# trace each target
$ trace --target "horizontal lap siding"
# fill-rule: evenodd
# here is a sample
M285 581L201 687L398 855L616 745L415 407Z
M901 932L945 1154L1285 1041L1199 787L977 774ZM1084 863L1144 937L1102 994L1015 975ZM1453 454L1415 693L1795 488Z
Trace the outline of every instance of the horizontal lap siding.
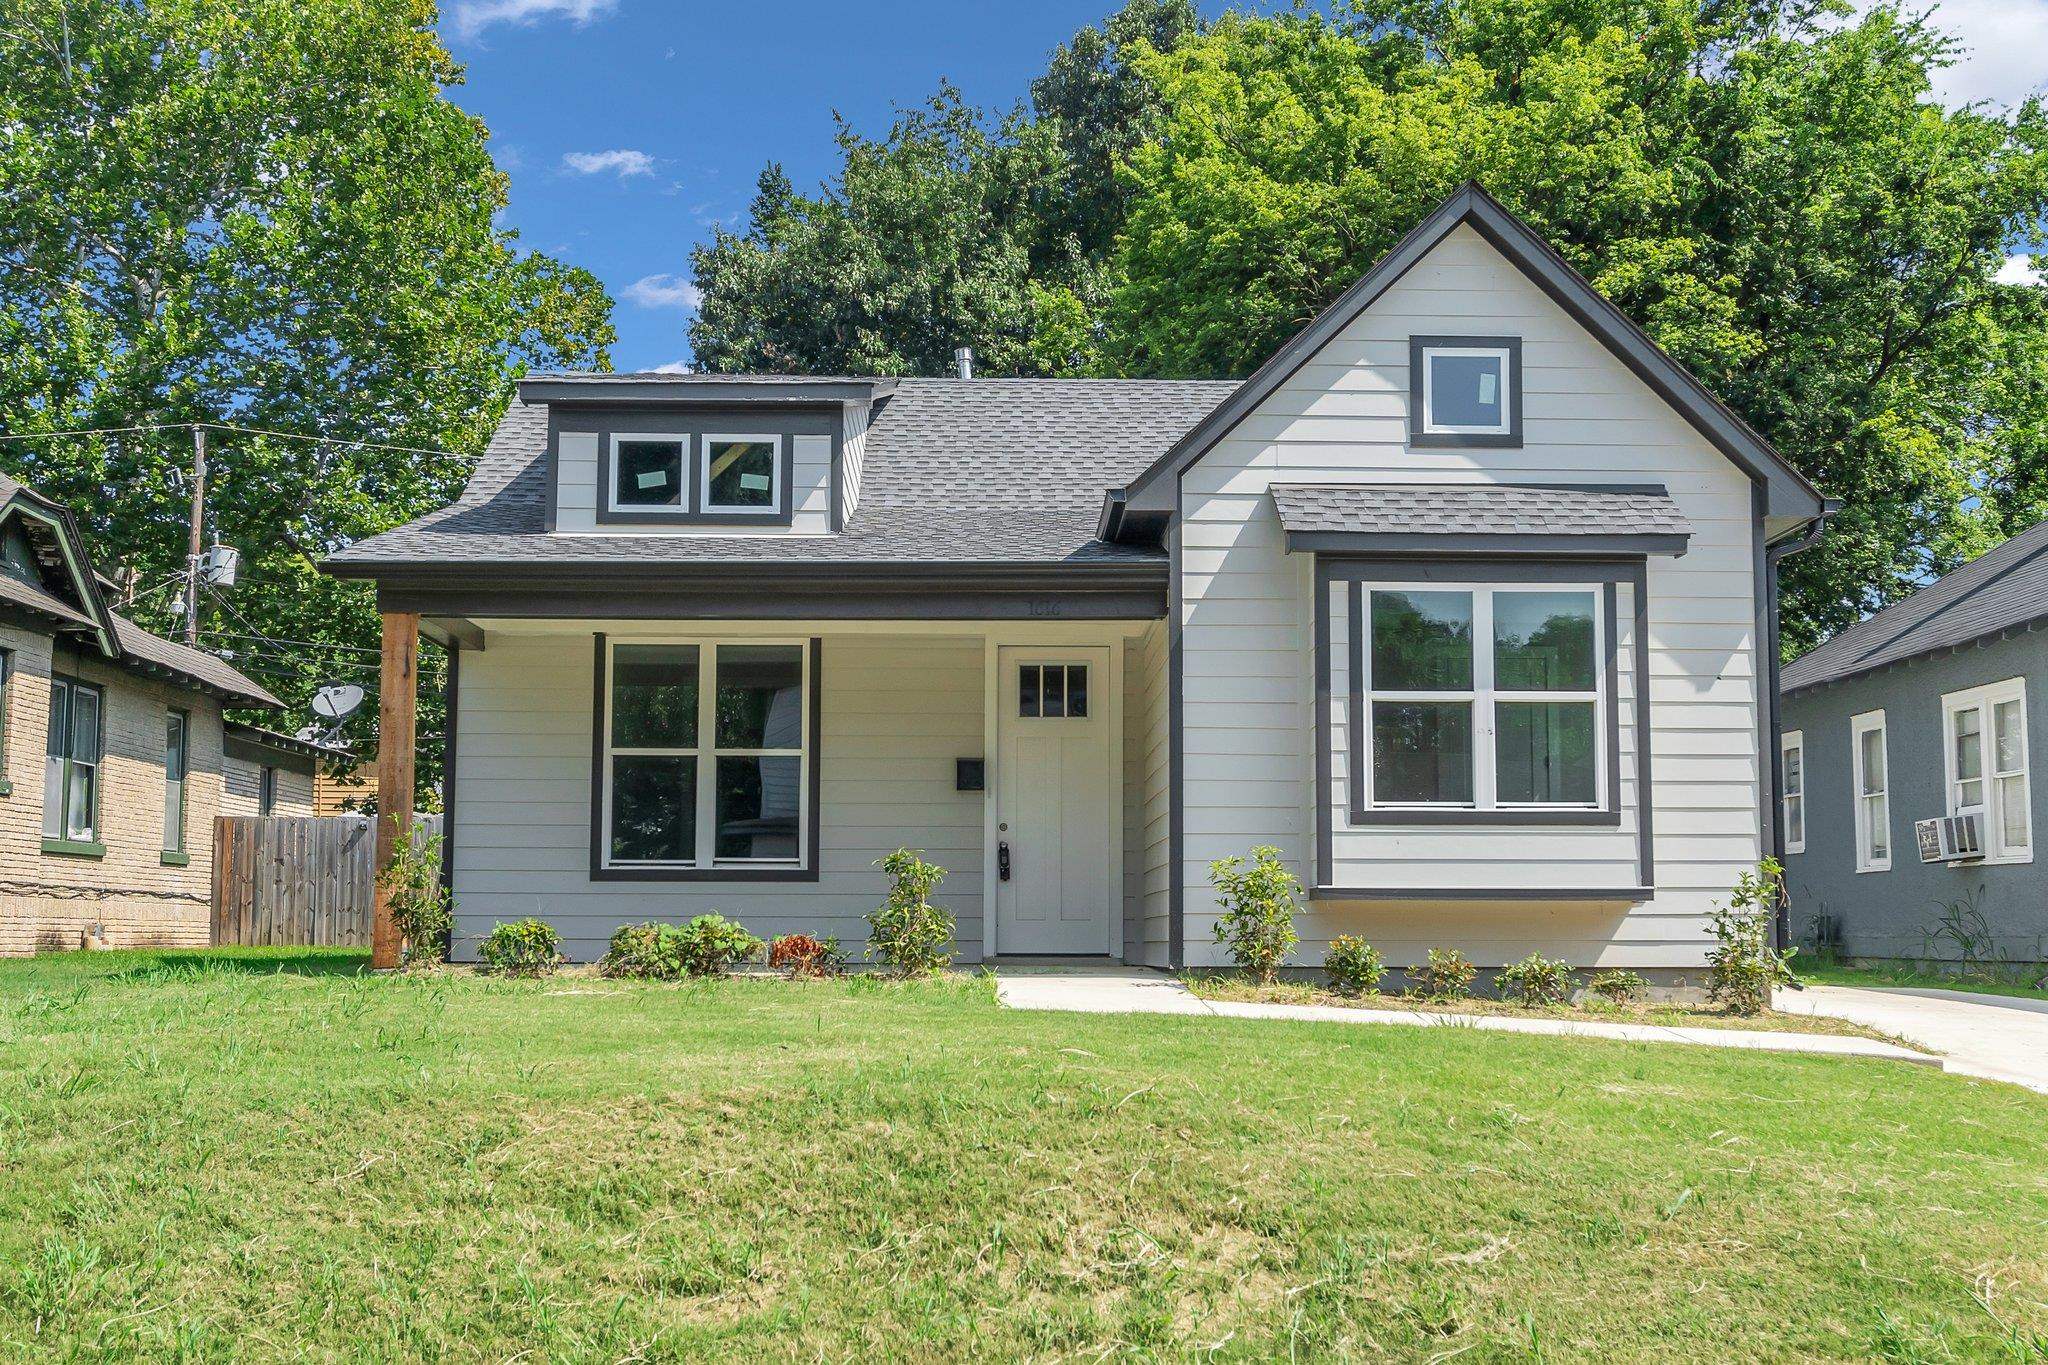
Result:
M901 845L921 848L949 873L936 899L956 917L963 959L981 955L982 797L955 791L955 759L983 755L983 649L978 639L826 637L822 656L820 880L759 884L593 882L589 875L592 649L588 640L494 634L483 652L464 656L459 703L461 782L454 818L459 956L474 956L474 941L498 922L534 915L556 926L572 959L598 957L615 927L646 919L677 920L713 910L737 918L759 936L796 932L835 937L856 957L866 937L863 916L880 902L885 882L873 862Z
M1333 819L1337 880L1405 886L1631 885L1635 879L1638 739L1624 722L1620 738L1623 820L1620 830L1347 830L1344 705L1332 699L1332 791L1315 793L1312 559L1289 555L1267 491L1273 482L1616 482L1664 484L1694 527L1689 554L1648 564L1648 639L1658 895L1642 907L1319 903L1301 918L1300 961L1315 962L1334 933L1362 933L1403 963L1430 946L1455 946L1491 966L1539 949L1587 964L1695 968L1704 960L1706 912L1759 853L1753 547L1748 479L1470 229L1459 229L1182 477L1186 943L1191 962L1217 962L1207 860L1273 842L1306 884L1314 879L1313 836L1320 807ZM1524 340L1525 444L1521 449L1406 449L1408 337L1429 334L1516 334ZM1620 706L1635 697L1630 589L1620 589Z
M1168 688L1165 628L1162 622L1126 644L1124 745L1126 826L1125 849L1125 956L1128 961L1157 966L1169 964L1170 850Z

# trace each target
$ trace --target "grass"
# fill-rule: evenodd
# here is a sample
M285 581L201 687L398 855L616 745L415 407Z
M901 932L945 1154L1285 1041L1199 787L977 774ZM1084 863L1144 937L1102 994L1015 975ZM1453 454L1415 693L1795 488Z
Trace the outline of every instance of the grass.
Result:
M1556 1006L1526 1006L1497 999L1473 997L1442 1001L1420 1000L1397 994L1345 995L1308 980L1283 979L1264 987L1240 972L1190 973L1184 978L1191 991L1204 998L1227 1001L1313 1005L1369 1010L1423 1011L1434 1014L1558 1019L1583 1022L1634 1023L1678 1027L1797 1032L1872 1038L1897 1044L1900 1040L1845 1020L1768 1011L1754 1016L1737 1016L1715 1006L1651 1001L1623 1005L1591 996L1579 1003Z
M1802 955L1795 963L1801 978L1818 984L1880 988L1899 986L1942 989L2048 1000L2048 990L2028 984L2048 968L2013 969L1997 974L1958 976L1905 963L1850 965L1821 964Z
M626 985L587 978L515 983L466 975L363 977L345 954L246 951L215 954L90 954L0 965L0 1354L208 1359L1100 1359L1656 1360L1735 1357L2037 1360L2048 1347L2048 1097L1892 1063L1483 1033L1000 1011L986 981Z

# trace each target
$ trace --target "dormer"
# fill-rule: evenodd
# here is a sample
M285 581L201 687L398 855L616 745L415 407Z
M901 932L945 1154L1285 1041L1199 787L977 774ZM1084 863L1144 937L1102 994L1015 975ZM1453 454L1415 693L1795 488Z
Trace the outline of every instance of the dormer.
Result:
M862 450L871 412L894 388L894 380L839 377L676 375L568 375L530 377L518 386L522 402L546 408L551 471L548 531L561 534L820 535L839 532L859 501Z

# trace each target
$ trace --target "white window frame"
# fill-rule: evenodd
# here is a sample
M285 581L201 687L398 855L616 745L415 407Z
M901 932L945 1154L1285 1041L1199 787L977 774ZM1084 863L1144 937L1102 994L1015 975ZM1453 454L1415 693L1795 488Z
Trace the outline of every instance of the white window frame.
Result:
M606 870L643 871L707 869L809 871L812 748L816 742L810 720L815 679L809 637L609 637L605 643L605 685L603 691L603 771L599 866ZM729 748L716 745L716 668L719 646L795 646L801 661L802 690L799 701L803 742L799 748ZM688 860L648 860L614 858L612 825L615 759L622 756L689 758L697 763L695 858ZM716 765L721 757L793 757L798 757L798 850L796 858L716 858ZM613 707L617 683L616 651L621 647L695 647L698 651L697 745L690 747L618 747L613 744Z
M701 437L701 453L698 458L697 501L699 514L726 517L756 516L775 517L780 516L786 491L783 486L784 435L780 433L722 433L706 432ZM767 505L755 507L715 503L711 501L712 447L718 442L751 444L768 443L771 453L771 496Z
M186 832L189 791L191 719L188 711L176 708L166 710L164 829L162 853L181 854L186 852ZM170 775L171 762L175 756L178 774L175 780ZM176 726L176 742L172 742L172 726ZM171 804L174 793L177 803L174 811Z
M1780 751L1781 823L1784 834L1784 853L1801 855L1806 849L1806 812L1804 808L1806 766L1804 756L1803 733L1797 730L1782 733ZM1797 788L1792 785L1790 756L1796 753L1799 757ZM1797 828L1800 836L1793 838L1795 802L1798 812Z
M1859 713L1851 719L1851 792L1855 837L1855 870L1859 873L1888 872L1892 864L1893 833L1890 806L1888 734L1884 710ZM1863 735L1874 730L1879 736L1880 790L1866 795L1863 759ZM1874 800L1884 803L1885 854L1880 858L1873 852L1870 836L1874 828L1870 803Z
M52 675L49 703L52 712L64 708L64 753L49 755L46 741L43 839L48 842L95 847L100 843L107 719L106 688L63 675ZM77 696L90 693L95 711L95 750L89 758L75 758L72 754L77 713ZM93 788L87 828L74 828L70 821L70 795L80 768L87 770Z
M1357 589L1365 595L1359 620L1366 635L1360 648L1364 736L1362 781L1367 795L1366 808L1375 811L1472 811L1605 812L1613 794L1607 789L1610 699L1607 695L1607 646L1603 583L1360 582ZM1472 703L1473 802L1381 802L1374 789L1373 708L1376 702L1462 702ZM1594 703L1594 799L1589 803L1503 802L1498 799L1495 707L1501 702ZM1373 595L1377 593L1468 593L1472 599L1473 687L1449 691L1379 690L1373 686L1372 662ZM1589 691L1538 691L1494 688L1494 596L1514 594L1581 593L1592 603L1594 688Z
M693 456L692 435L688 433L656 432L615 432L610 435L610 457L606 471L606 510L610 513L662 516L689 516L693 511L689 495ZM671 442L678 445L677 500L673 505L633 503L623 503L619 500L620 450L622 443L640 443L645 442Z
M1426 345L1421 348L1423 410L1420 430L1425 434L1462 435L1507 435L1513 432L1513 411L1511 387L1515 379L1511 348L1503 346ZM1472 425L1439 423L1434 418L1433 359L1438 358L1479 357L1496 359L1499 365L1501 422L1494 425Z
M1942 747L1944 763L1944 807L1949 816L1978 813L1985 853L1982 863L2020 864L2033 862L2030 760L2025 679L2015 678L1942 695ZM1957 770L1954 726L1957 715L1973 709L1979 712L1980 778L1983 787L1982 800L1969 806L1962 803ZM2021 764L2015 771L1997 769L1996 706L2005 703L2019 704ZM2003 780L2018 777L2028 834L2028 845L2015 849L2005 845Z

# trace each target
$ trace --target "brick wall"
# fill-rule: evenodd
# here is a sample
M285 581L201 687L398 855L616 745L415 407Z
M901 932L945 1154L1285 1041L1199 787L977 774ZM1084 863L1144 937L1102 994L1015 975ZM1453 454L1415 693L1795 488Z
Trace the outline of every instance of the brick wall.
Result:
M129 673L69 642L56 645L58 671L104 689L105 705L99 832L106 855L95 859L42 852L45 757L53 647L52 638L0 621L0 647L14 652L4 723L4 776L13 789L0 797L0 956L79 947L88 925L102 923L113 946L205 946L209 941L213 818L221 805L223 757L220 705L207 696ZM176 867L163 863L165 714L174 707L189 713L189 756L184 841L189 864Z

